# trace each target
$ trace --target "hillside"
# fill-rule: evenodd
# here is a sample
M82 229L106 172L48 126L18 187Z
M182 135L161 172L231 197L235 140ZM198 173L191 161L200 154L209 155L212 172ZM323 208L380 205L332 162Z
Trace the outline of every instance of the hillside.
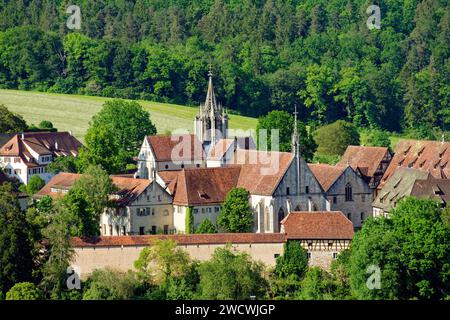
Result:
M22 115L28 124L38 124L43 120L49 120L61 131L67 131L71 130L76 137L83 140L91 118L95 114L100 110L103 103L109 99L105 98L83 96L77 95L55 94L10 90L0 90L0 104L6 105L9 110ZM156 126L159 133L163 133L168 130L184 129L192 132L193 128L193 120L197 112L197 108L177 105L143 101L138 101L142 106L150 112L152 121ZM234 115L230 115L230 129L256 129L257 119Z

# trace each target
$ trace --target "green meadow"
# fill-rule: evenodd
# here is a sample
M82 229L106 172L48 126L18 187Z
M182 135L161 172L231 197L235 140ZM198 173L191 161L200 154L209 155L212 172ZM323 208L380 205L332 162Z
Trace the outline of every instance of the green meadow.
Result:
M43 120L51 121L59 131L71 131L78 139L83 140L90 121L93 115L99 112L104 102L111 99L106 98L75 95L57 94L12 90L0 90L0 104L3 104L11 111L22 115L29 125L33 124L37 125ZM190 107L178 105L145 101L138 101L150 114L152 122L156 125L158 133L163 133L180 129L187 130L192 133L194 125L193 121L198 111L198 107ZM235 115L230 115L230 129L240 129L247 130L256 128L257 119Z

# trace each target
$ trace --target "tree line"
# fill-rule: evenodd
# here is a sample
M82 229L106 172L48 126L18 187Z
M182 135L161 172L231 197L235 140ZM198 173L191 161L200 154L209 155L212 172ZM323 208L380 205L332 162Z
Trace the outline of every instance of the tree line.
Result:
M381 29L370 30L366 27L368 0L317 0L248 0L240 1L218 0L184 1L139 0L133 1L118 0L112 1L78 0L82 15L81 31L72 31L65 27L69 1L31 0L4 0L0 4L0 87L163 101L185 104L199 104L204 98L208 64L213 64L218 94L232 112L255 116L265 115L273 109L291 112L297 103L301 121L319 126L341 120L352 122L358 127L375 128L393 131L413 131L422 137L430 137L432 129L448 130L450 125L449 98L449 57L450 11L446 0L423 0L385 1L381 3Z

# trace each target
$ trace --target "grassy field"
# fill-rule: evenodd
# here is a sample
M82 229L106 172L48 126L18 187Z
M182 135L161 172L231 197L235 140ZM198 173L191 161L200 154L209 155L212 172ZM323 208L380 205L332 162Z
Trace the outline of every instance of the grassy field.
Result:
M37 125L43 120L50 120L59 131L72 131L75 136L81 140L83 140L90 121L93 115L100 111L103 104L109 98L92 97L76 95L52 94L46 93L11 90L0 90L0 104L3 104L11 111L22 115L29 125L33 124ZM193 120L198 111L198 107L189 107L177 105L144 101L138 101L144 108L150 112L152 121L156 126L159 133L165 133L167 130L172 131L178 129L193 131ZM234 115L230 115L230 129L256 129L257 119Z

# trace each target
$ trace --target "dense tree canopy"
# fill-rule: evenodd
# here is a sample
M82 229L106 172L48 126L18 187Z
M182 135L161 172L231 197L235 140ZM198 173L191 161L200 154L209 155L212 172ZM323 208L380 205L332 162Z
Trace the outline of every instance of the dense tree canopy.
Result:
M28 127L24 119L20 115L10 112L4 105L0 104L0 133L15 133L27 131Z
M45 90L55 92L76 93L123 98L139 98L196 105L204 99L205 84L209 62L214 66L216 90L223 103L235 112L259 116L275 109L292 112L295 104L299 106L300 118L304 124L327 124L340 119L352 122L356 125L393 131L418 127L448 130L450 125L449 56L450 13L448 1L434 0L381 1L381 29L370 30L366 27L368 2L364 0L291 0L234 1L226 0L175 1L148 0L121 1L78 0L82 15L81 30L75 32L66 27L66 1L37 1L7 0L0 7L0 87Z
M243 188L234 188L227 194L218 217L217 222L219 227L226 232L237 233L245 233L251 231L253 224L253 217L251 208L249 202L249 194L247 190Z
M361 232L357 233L354 238L348 263L352 294L359 299L439 299L448 298L450 290L449 284L450 272L450 234L449 230L442 220L442 211L433 201L410 198L402 202L398 206L391 214L391 218L370 219L365 223ZM379 268L380 284L379 288L368 286L369 276L376 273L375 268Z
M138 103L119 100L113 100L105 103L101 111L93 117L92 121L86 135L86 149L82 149L80 156L82 163L85 167L89 165L100 165L110 173L116 173L125 171L127 165L139 151L145 136L156 134L156 129L150 119L150 114L141 107Z
M32 245L28 236L29 228L25 218L25 214L21 211L17 197L14 192L10 183L5 183L0 186L0 290L4 295L15 283L30 281L31 279L33 267L32 252Z

